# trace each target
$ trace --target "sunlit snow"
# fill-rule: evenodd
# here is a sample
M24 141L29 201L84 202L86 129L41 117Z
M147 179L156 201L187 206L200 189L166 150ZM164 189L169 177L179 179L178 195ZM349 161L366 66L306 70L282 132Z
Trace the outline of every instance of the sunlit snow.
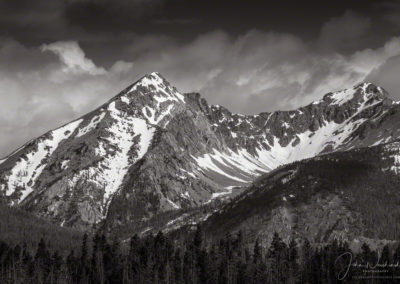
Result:
M82 128L80 128L78 133L76 136L76 137L80 137L84 135L94 129L101 121L104 117L105 116L105 112L100 113L102 114L93 117L87 125Z
M270 146L270 149L265 148L260 142L256 150L256 156L249 153L246 148L239 149L236 153L230 149L222 151L215 149L212 152L193 158L200 169L207 170L228 178L233 182L237 181L242 182L250 182L262 172L268 172L284 164L304 159L313 157L319 154L328 146L334 149L343 144L349 137L366 119L362 118L355 120L355 117L361 112L381 102L378 100L368 105L365 104L372 95L364 92L369 84L365 83L361 87L364 98L355 114L343 122L339 124L332 121L323 121L321 126L315 131L308 130L302 133L297 134L286 146L282 146L278 138L274 136L272 144L265 140L263 141ZM354 89L349 91L337 92L332 95L335 104L342 104L351 99L355 91ZM231 172L241 173L247 175L248 179L239 178ZM291 126L286 122L281 126L286 129ZM293 147L292 143L296 138L300 141ZM230 174L226 171L230 169Z
M33 186L36 180L39 176L46 165L44 159L49 157L58 146L61 141L68 138L83 120L79 119L64 126L52 131L50 137L40 139L37 143L37 149L26 154L26 158L20 158L11 171L10 175L7 176L7 188L6 195L9 196L15 191L17 187L21 188L21 195L19 202L25 199L33 190ZM3 189L6 185L2 185Z
M333 104L342 105L347 102L351 100L355 91L355 89L346 89L341 91L335 92L330 96L333 100L332 102Z
M108 129L110 136L106 138L108 146L113 146L116 150L113 155L108 154L105 150L102 144L99 150L99 155L103 155L104 159L100 168L104 169L98 179L101 179L100 183L103 183L105 191L104 200L106 201L120 186L128 170L130 165L134 164L137 160L141 159L146 152L151 142L155 129L147 125L146 121L140 118L131 117L116 109L115 102L111 102L108 109L111 116L115 121ZM134 160L130 161L128 153L134 145L134 140L137 136L140 142L136 145L137 149L137 155Z

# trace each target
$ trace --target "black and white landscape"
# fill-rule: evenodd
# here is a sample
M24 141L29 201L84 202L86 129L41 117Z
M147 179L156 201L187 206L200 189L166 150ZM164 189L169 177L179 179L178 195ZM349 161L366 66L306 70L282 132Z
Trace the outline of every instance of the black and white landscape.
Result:
M6 1L0 4L0 136L0 283L395 283L400 277L400 85L400 5L397 1L328 2L323 5L285 1L280 4L261 1L231 2L232 10L226 11L227 1L193 1L192 6L183 1L56 1L52 4L37 0L19 3Z

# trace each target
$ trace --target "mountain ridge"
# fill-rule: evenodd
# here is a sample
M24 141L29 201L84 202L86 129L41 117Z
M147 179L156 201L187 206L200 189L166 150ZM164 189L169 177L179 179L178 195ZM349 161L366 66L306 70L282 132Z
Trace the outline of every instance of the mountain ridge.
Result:
M143 76L114 96L97 108L66 123L58 127L48 131L40 136L35 137L31 139L27 142L23 144L15 150L14 150L9 154L3 157L0 157L0 164L8 159L7 158L17 153L19 150L32 141L39 138L44 135L52 131L56 130L65 126L75 121L90 115L92 113L102 108L106 105L119 98L125 93L129 91L135 85L144 79L150 76L154 75L159 77L163 80L167 82L160 72L154 71ZM217 108L221 108L229 112L234 115L245 116L256 116L273 113L277 112L290 113L296 110L304 108L308 106L317 104L317 102L323 101L335 92L328 92L330 93L325 94L321 99L313 101L305 105L292 110L278 110L270 112L262 112L254 114L249 114L233 113L227 108L221 105L217 104L209 105ZM378 86L376 87L381 89L385 95L385 98L390 100L396 103L400 103L400 101L395 101L389 97L389 94L381 87ZM354 88L361 87L363 84L376 86L372 82L362 82L355 85ZM199 95L201 99L203 99L199 93L195 93L183 93L182 95L184 96ZM347 89L336 91L336 92L340 92Z
M104 222L110 227L121 226L131 223L142 223L159 214L172 210L193 208L240 192L262 174L284 164L329 152L369 146L400 138L397 105L382 88L369 83L363 83L347 90L327 94L320 100L292 111L265 112L255 115L234 114L224 107L209 104L197 93L182 94L158 73L154 72L143 77L123 90L100 107L73 121L32 140L0 162L0 190L2 197L10 204L23 207L62 225L86 228Z

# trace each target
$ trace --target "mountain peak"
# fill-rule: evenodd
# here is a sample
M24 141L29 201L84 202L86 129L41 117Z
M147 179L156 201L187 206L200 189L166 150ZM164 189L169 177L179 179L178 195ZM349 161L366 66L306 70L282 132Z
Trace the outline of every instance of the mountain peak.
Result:
M356 92L361 93L363 96L363 101L373 100L376 101L387 101L392 102L392 99L389 98L389 95L386 90L385 90L381 87L374 84L370 82L364 82L357 85L353 88Z
M165 82L169 84L169 82L158 72L150 72L152 73L145 74L138 82L144 81L148 81L149 80L155 83Z
M159 108L160 104L166 101L185 102L184 96L173 86L158 72L153 72L148 74L147 74L142 77L134 83L129 86L120 93L110 100L107 104L116 101L121 101L129 105L141 106L146 105L151 101L156 101Z
M147 74L140 78L140 79L130 86L131 91L140 87L146 88L151 87L167 87L172 85L159 73L157 72L153 72L148 74Z
M162 73L156 72L152 72L146 74L134 84L146 82L148 84L152 84L156 85L160 84L171 85L165 78L165 77L160 74Z
M127 93L130 93L135 91L139 91L142 95L147 94L155 95L164 97L168 97L179 100L184 101L184 96L179 93L177 89L168 82L160 73L156 72L149 73L144 76L130 87Z
M152 72L150 73L145 75L145 76L154 77L152 78L157 77L163 79L165 79L159 72L155 71L156 72Z
M322 103L340 106L353 103L364 103L370 100L379 101L383 101L387 99L391 100L390 99L387 92L384 89L369 82L363 82L358 84L351 88L341 90L329 93L323 96L323 98L312 103L314 105L318 105Z

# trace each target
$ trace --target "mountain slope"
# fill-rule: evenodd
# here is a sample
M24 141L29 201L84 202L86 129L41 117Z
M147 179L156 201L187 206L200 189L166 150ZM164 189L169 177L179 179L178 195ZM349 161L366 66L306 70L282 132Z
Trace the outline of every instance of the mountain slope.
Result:
M44 219L33 215L29 212L27 212L18 208L10 208L0 203L0 243L4 242L12 247L26 243L28 250L34 253L41 238L45 240L47 246L52 249L56 250L64 256L68 255L73 248L76 252L80 249L82 242L83 232L75 230L71 228L63 228Z
M85 228L104 222L111 228L133 224L132 230L138 230L151 218L172 210L188 210L240 192L262 174L288 163L325 153L374 145L395 140L400 136L399 105L388 98L384 90L366 82L351 89L325 95L321 100L293 111L265 113L247 116L233 113L220 106L210 106L197 94L181 94L158 73L147 75L89 114L29 142L0 162L0 193L9 204L22 207L63 225Z
M285 240L294 237L302 240L306 238L315 243L325 243L334 239L342 239L359 243L366 240L398 240L400 236L400 208L400 193L398 189L400 185L400 178L397 174L398 170L400 153L400 141L395 141L387 144L341 152L332 153L293 163L279 168L261 177L246 191L218 210L205 221L204 227L210 235L215 237L222 236L227 232L243 230L249 233L248 237L254 241L258 236L268 243L271 239L274 232L278 232Z

